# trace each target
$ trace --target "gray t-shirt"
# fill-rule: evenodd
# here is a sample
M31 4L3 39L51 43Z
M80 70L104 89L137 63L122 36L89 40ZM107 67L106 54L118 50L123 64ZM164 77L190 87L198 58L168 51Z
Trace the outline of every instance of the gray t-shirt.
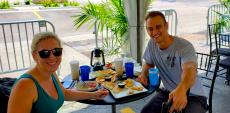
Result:
M195 54L195 50L192 44L186 40L181 38L175 37L174 38L173 43L167 48L163 50L161 50L155 42L151 38L149 41L143 57L146 63L149 64L153 64L158 68L160 77L161 77L164 86L167 90L171 91L177 87L181 80L182 68L182 64L189 61L193 61L193 62L197 63L197 58ZM204 93L200 80L199 81L198 76L195 83L190 90L190 95L196 95L205 96Z

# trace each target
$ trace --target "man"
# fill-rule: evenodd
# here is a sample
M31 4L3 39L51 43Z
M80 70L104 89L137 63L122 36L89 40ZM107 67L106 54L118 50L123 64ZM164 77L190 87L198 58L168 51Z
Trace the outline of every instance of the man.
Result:
M168 24L165 19L164 15L158 11L153 11L148 13L145 19L146 23L146 28L148 33L151 38L149 41L143 57L145 61L140 75L137 80L144 85L148 84L147 78L148 74L148 69L156 66L158 68L160 76L164 86L164 90L160 90L152 99L142 110L142 113L161 113L161 107L163 102L169 101L173 102L173 103L169 111L171 113L174 111L179 111L183 110L187 113L205 113L206 98L202 89L202 86L196 75L197 59L195 54L195 50L191 43L183 39L169 35L167 31L168 31ZM189 91L189 97L187 97L187 91Z

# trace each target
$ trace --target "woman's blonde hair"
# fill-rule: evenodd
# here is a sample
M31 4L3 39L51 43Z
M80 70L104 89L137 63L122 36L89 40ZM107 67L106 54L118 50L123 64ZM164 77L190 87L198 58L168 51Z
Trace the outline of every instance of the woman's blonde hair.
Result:
M35 33L33 40L32 38L31 48L31 52L33 52L37 50L37 46L39 42L40 43L42 40L51 39L55 39L58 43L61 48L62 46L61 41L57 35L55 33L51 32L41 32L36 34Z

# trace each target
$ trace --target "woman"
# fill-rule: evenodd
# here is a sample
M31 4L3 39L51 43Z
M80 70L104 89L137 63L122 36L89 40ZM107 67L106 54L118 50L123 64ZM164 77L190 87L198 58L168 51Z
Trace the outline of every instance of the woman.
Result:
M58 36L53 33L49 32L41 32L43 33L36 34L32 41L31 48L32 56L36 64L35 67L19 77L18 81L15 84L11 92L8 104L8 113L56 113L61 106L65 100L70 100L74 101L84 99L100 99L104 97L108 94L108 90L99 90L95 92L82 92L71 89L65 89L61 84L55 72L60 64L61 60L62 53L61 42L58 37Z

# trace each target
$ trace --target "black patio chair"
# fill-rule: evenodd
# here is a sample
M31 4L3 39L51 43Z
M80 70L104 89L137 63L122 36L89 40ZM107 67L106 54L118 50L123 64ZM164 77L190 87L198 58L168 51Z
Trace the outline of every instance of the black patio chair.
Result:
M217 54L221 56L230 56L230 49L229 47L230 37L226 37L230 35L224 34L223 33L223 29L220 24L211 24L209 25L208 26L209 37L210 47L210 54Z
M208 105L207 110L210 112L208 113L212 113L212 101L213 93L215 82L217 75L218 68L219 62L219 56L217 55L212 54L196 53L198 62L197 68L198 72L198 76L201 80L202 81L202 85L209 89L208 100ZM210 62L210 59L212 59L212 62Z
M223 72L225 73L221 73L217 75L220 75L225 74L226 76L225 75L226 79L226 82L224 82L228 85L230 85L230 56L226 56L225 58L220 60L219 65L219 67L221 67L227 70ZM228 33L222 33L220 34L219 35L219 39L218 43L219 42L218 44L219 48L226 47L227 47L227 49L225 49L230 51L230 33L226 34Z
M221 59L223 59L222 57L230 57L230 34L227 34L223 32L223 29L220 24L211 24L209 25L208 26L209 37L210 45L210 54L218 55L221 56L220 60ZM227 61L225 60L222 61L222 60L219 62L218 71L219 71L218 76L219 76L226 79L226 82L225 82L228 86L230 83L229 76L229 68L228 68L230 64L223 61ZM212 62L212 59L208 59L210 60L209 62ZM224 75L226 76L221 76ZM208 63L210 64L212 63Z
M204 87L209 89L208 92L209 92L208 97L208 103L206 107L209 113L212 113L212 100L214 87L217 74L219 58L219 56L217 55L212 54L196 53L197 59L198 64L197 65L198 76L201 80ZM172 104L172 102L166 102L162 104L162 109L161 113L168 113L168 111L170 107ZM209 59L211 59L210 58L214 60L216 65L211 65L208 63L211 63ZM184 110L180 111L182 112L175 112L178 113L184 113Z
M218 69L220 70L222 70L218 72L218 76L225 74L226 75L225 78L226 79L225 84L230 85L230 57L226 57L225 59L221 59L219 62L218 68L222 68L226 70Z

